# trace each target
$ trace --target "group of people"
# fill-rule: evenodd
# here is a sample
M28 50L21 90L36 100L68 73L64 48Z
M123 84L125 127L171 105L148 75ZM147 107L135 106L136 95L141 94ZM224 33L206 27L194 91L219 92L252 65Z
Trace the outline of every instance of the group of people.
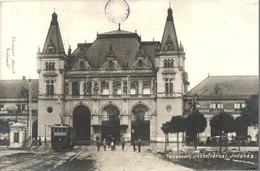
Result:
M104 151L106 151L106 146L112 150L110 151L116 151L116 142L115 138L111 137L106 138L108 139L103 139L103 141L100 141L100 139L97 135L96 140L97 151L100 151L100 147L103 146ZM122 138L121 141L121 145L122 151L124 151L126 142L124 138ZM138 152L141 152L141 141L139 138L137 142ZM136 148L136 142L134 141L132 141L133 149L134 153L137 149Z

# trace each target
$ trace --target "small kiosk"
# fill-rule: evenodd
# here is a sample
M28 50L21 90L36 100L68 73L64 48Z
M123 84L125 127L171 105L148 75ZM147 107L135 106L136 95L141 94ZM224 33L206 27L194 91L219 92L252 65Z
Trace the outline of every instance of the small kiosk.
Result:
M26 136L26 134L25 130L27 130L27 125L26 125L22 123L17 123L19 122L12 124L10 127L10 144L9 148L12 149L14 149L21 148L24 144Z

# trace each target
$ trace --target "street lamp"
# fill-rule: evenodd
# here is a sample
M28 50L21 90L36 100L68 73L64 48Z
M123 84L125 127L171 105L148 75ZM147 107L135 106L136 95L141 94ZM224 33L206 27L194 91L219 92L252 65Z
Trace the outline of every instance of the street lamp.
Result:
M45 146L47 144L46 135L46 124L45 127L45 136L44 140Z

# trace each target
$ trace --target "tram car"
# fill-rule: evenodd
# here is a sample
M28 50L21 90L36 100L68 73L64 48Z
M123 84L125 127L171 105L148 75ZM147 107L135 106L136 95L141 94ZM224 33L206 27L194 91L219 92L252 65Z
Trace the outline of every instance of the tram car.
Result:
M74 131L73 127L71 127L67 125L55 125L51 127L51 145L52 149L58 151L64 149L71 149L73 148L75 144L74 139Z

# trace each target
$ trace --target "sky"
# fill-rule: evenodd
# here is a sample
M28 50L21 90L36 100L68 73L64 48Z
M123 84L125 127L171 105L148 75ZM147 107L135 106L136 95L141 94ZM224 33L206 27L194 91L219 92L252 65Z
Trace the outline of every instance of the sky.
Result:
M189 74L190 88L194 87L208 76L231 75L258 75L258 40L259 36L258 25L258 0L126 0L130 8L130 15L121 25L121 29L126 31L137 32L141 37L143 41L161 41L167 15L167 10L170 4L173 11L174 20L178 41L182 41L186 55L186 70ZM118 25L108 20L105 14L104 9L108 0L62 1L20 1L0 1L0 79L20 79L24 76L37 79L38 75L36 71L36 54L39 48L42 50L51 21L51 16L54 10L57 14L65 50L71 45L72 51L77 47L77 43L81 43L85 42L90 43L96 39L96 34L110 31L118 29Z

